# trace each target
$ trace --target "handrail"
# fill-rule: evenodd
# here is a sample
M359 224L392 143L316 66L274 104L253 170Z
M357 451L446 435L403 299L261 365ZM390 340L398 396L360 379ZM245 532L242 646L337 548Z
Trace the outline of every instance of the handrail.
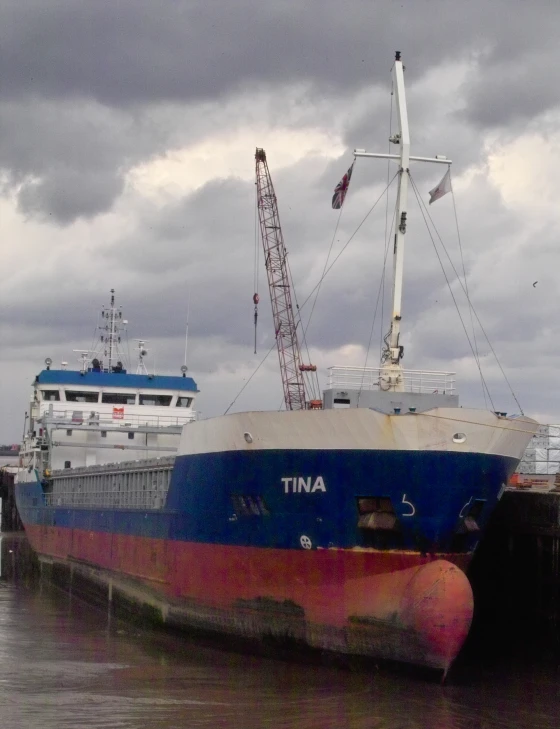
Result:
M126 413L115 417L115 413L104 413L92 410L53 410L42 412L40 418L44 424L65 425L69 429L81 426L88 426L96 428L118 429L128 427L137 427L148 426L162 428L167 427L180 426L196 420L197 412L191 410L187 412L170 415L148 414L136 414Z
M426 370L402 370L404 392L440 394L455 394L455 372L449 372ZM347 367L333 366L328 369L327 389L342 388L368 390L380 389L380 379L383 368L375 367Z

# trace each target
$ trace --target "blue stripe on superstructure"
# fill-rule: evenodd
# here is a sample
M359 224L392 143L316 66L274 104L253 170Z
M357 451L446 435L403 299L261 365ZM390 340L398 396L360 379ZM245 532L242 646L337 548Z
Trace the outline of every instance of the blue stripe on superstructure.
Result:
M36 378L36 382L40 384L74 385L75 386L86 385L99 387L104 386L130 388L157 389L168 389L198 392L197 386L194 380L190 377L159 375L148 375L112 372L101 372L87 371L83 373L79 371L61 370L42 370Z
M477 453L369 450L344 451L296 450L264 450L197 454L177 457L164 510L46 507L40 484L20 484L17 489L18 507L24 522L131 535L208 543L283 548L300 548L300 536L307 535L316 547L368 547L413 549L425 552L455 550L461 511L470 500L481 499L486 503L477 524L482 528L496 503L500 489L512 473L517 461L509 457ZM369 496L388 497L392 502L401 528L398 534L378 533L358 528L357 498ZM241 516L234 513L232 494L263 497L270 514L262 516ZM327 492L304 493L286 493L282 478L322 476ZM470 551L476 544L478 533L464 536L460 551Z

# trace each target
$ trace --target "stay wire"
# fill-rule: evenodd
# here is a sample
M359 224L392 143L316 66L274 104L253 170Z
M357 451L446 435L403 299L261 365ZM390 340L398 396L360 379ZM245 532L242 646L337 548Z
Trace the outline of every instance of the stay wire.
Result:
M310 362L310 358L307 335L318 299L322 283L339 227L343 209L342 205L338 215L334 231L321 276L319 281L319 285L316 291L311 310L307 322L304 326L301 316L301 311L299 306L296 301L298 315L302 330L303 343L307 352L308 358ZM315 373L314 382L314 396L318 399L320 395L320 389L318 375L319 374ZM292 286L295 295L295 287ZM291 269L290 271L290 279L291 277Z
M259 186L255 181L255 266L254 277L255 293L258 294L259 290L259 264L260 252L259 229Z
M259 254L258 225L258 186L255 181L255 203L254 226L254 293L258 293L259 267Z
M343 205L341 205L334 231L323 269L313 303L312 308L307 321L304 332L304 336L308 331L315 308L328 264L337 233L339 226L343 210Z
M385 188L361 221L346 243L325 271L318 283L316 285L309 294L300 308L303 309L317 288L332 269L335 264L359 231L385 194L387 188ZM389 183L388 188L393 182L399 173L399 172L397 171Z
M98 332L100 328L100 323L99 325L100 319L99 313L98 311L97 318L97 322L95 327L92 339L92 343L90 349L91 353L95 353L96 344L96 340L98 336Z
M376 321L380 298L383 303L384 284L386 275L386 267L389 249L389 243L393 229L394 221L396 217L396 210L397 202L395 199L395 210L393 216L393 221L387 237L387 230L384 235L386 236L383 266L375 307L366 354L358 395L357 402L358 406L363 389L365 374L365 369L367 366ZM383 312L381 318L381 335L383 335Z
M130 368L132 368L132 360L130 352L130 342L128 333L128 329L125 329L126 343L127 350L128 366Z
M524 415L523 410L497 355L480 319L474 306L470 303L472 311L481 330L501 372L513 398L519 408L521 414ZM420 198L427 215L439 239L444 251L464 293L466 292L458 273L438 231L424 203ZM488 388L483 378L482 378L492 405L494 408ZM416 190L417 198L419 195L418 190L411 176L411 181L413 186ZM481 370L480 364L479 369Z
M469 344L471 350L476 362L483 382L488 394L493 411L495 408L488 387L483 377L482 371L479 363L477 362L474 349L454 294L442 260L438 250L433 236L427 221L423 208L421 198L416 185L409 171L409 177L423 218L431 240L450 293ZM462 281L460 283L462 288Z
M311 358L306 333L306 329L304 329L294 281L289 263L289 258L286 256L286 267L288 274L291 290L293 292L293 296L296 309L294 320L296 324L296 336L298 327L302 333L302 344L307 356L308 362L311 362ZM318 376L316 372L314 373L309 373L310 377L306 376L306 373L302 373L304 381L307 385L310 379L311 380L311 384L310 388L314 399L318 399L320 391Z
M320 280L308 295L299 309L301 311L309 301L315 291L322 281L328 274L353 239L357 234L386 192L385 188L366 214L348 240L327 269L324 272ZM264 363L270 354L276 346L276 341L275 341L262 359L247 381L240 390L234 399L230 404L224 413L224 415L228 413L231 408ZM388 185L390 186L399 173L397 171Z
M470 317L476 359L480 372L481 367L480 362L480 355L479 353L473 316L473 307L470 298L468 287L468 282L464 260L462 243L458 219L455 196L451 176L451 167L449 167L449 172L455 222L462 267L465 286L465 291ZM481 378L482 391L485 404L487 408L486 395L484 385Z
M255 197L254 220L254 281L253 296L254 312L253 316L254 324L254 354L257 354L257 345L258 333L257 329L258 325L258 302L259 280L259 249L260 249L258 232L259 220L258 200L259 191L258 180L255 183Z
M257 373L260 368L264 363L270 354L276 346L276 340L274 342L268 351L261 360L256 368L239 391L224 413L225 416L234 404L253 378Z

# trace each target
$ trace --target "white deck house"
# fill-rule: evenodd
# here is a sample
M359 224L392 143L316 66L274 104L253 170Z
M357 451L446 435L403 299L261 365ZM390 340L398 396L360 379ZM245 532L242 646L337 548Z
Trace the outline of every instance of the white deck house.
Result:
M49 452L49 463L45 466L52 470L126 461L171 455L177 449L182 426L196 419L193 403L198 390L192 377L137 374L130 374L121 368L116 371L104 371L90 368L80 371L54 370L47 368L36 377L29 415L32 427L22 450L23 466L37 461L37 451Z

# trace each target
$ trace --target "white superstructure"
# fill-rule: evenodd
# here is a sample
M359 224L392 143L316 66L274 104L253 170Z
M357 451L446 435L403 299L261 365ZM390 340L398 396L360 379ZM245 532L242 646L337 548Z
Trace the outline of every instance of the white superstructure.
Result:
M149 374L144 362L146 353L144 340L138 340L138 365L136 374L130 374L123 364L124 357L120 346L123 328L127 323L114 303L114 292L111 291L111 306L102 311L98 349L91 351L80 351L80 370L52 369L50 357L45 360L46 368L35 378L29 411L26 415L25 435L20 455L22 468L28 471L36 468L40 472L82 467L172 455L176 452L183 425L197 419L193 404L198 390L195 381L186 375L186 366L181 367L182 376Z

